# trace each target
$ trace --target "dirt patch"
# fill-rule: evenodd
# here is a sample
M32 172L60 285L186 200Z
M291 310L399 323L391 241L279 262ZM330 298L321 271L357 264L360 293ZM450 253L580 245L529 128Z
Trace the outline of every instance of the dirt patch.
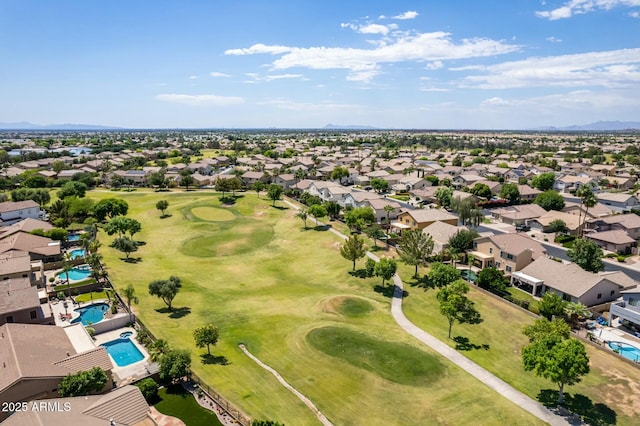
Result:
M335 296L337 297L333 297L325 302L322 308L322 311L326 313L338 314L338 310L347 298L343 296Z
M640 384L633 381L626 377L618 369L608 369L607 371L603 371L602 374L609 379L609 383L603 386L603 390L601 394L606 404L619 410L625 415L631 417L636 417L640 416Z

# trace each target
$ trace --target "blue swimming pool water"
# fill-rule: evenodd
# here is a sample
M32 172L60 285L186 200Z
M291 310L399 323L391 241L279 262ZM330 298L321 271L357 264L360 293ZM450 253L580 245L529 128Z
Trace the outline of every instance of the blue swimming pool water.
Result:
M120 334L120 338L128 338L133 335L133 333L129 331L128 332L124 332Z
M72 234L68 236L68 241L79 241L80 239L80 234Z
M80 268L76 267L71 269L68 273L69 280L79 281L87 278L91 274L91 270L88 268ZM57 274L57 277L60 279L66 280L68 274L64 271Z
M85 249L74 249L69 252L69 255L72 260L78 258L84 257L85 255Z
M126 366L145 359L143 355L135 345L129 338L121 338L102 344L101 346L105 347L107 351L111 356L119 367Z
M636 362L640 362L640 349L626 343L620 342L609 342L608 345L613 350L617 350L620 355L626 358Z
M105 303L98 303L92 305L77 309L75 311L80 313L80 317L73 320L72 323L82 322L83 325L89 325L89 323L94 324L104 319L104 313L109 309L109 305Z

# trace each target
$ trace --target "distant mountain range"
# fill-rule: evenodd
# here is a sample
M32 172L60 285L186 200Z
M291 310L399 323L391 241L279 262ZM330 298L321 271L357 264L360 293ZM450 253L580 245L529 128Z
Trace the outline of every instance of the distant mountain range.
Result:
M22 122L16 122L8 123L0 122L0 130L65 130L69 131L78 130L118 130L122 128L98 125L76 124L54 124L40 125L24 121Z
M600 121L583 125L574 125L563 127L554 127L552 126L533 129L540 131L613 131L636 130L640 130L640 122L626 121Z

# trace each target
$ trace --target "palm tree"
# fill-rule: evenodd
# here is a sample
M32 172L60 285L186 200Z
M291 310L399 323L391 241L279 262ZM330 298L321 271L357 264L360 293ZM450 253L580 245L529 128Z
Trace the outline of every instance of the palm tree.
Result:
M579 227L579 235L582 236L584 231L584 225L586 221L588 213L589 208L593 207L597 204L597 200L593 192L592 188L586 185L582 185L576 194L581 198L581 202L585 207L584 219L582 217L582 222Z
M123 295L127 303L127 307L129 314L130 318L130 322L132 322L131 317L132 312L131 309L131 305L132 303L136 304L140 303L138 298L135 294L135 289L132 284L129 284L123 291Z
M71 299L71 290L69 276L69 272L72 270L73 266L71 262L71 257L70 253L66 253L62 261L62 268L66 278L68 292L67 296Z
M582 318L591 318L591 313L587 307L583 304L579 302L576 303L572 302L565 303L564 312L568 318L569 322L572 327L576 326L579 319Z
M475 256L468 254L467 257L467 262L469 267L469 271L471 274L471 269L473 264L475 260Z
M149 352L151 361L155 362L159 361L162 356L167 353L170 349L169 345L167 341L163 339L158 339L153 343L149 349Z
M396 210L395 209L393 206L392 206L388 204L383 207L386 214L387 229L388 228L390 228L390 213Z

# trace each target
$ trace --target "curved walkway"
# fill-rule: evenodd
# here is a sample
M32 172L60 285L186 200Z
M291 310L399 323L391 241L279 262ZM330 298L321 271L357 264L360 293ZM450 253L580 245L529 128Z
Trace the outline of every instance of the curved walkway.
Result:
M313 403L313 402L296 389L286 382L282 376L274 369L265 364L259 359L249 352L243 344L240 344L239 347L244 353L261 367L273 374L280 383L299 398L306 406L312 410L320 422L325 426L334 426L320 411Z
M498 393L538 418L554 426L577 425L583 424L579 419L563 417L554 413L538 402L521 392L447 345L443 342L419 328L406 318L402 310L403 288L403 282L397 274L393 278L395 287L391 305L391 312L394 319L402 329L428 346L467 372ZM331 232L343 239L347 239L345 235L330 227ZM367 256L378 262L379 257L368 251ZM295 209L300 209L290 201L283 201Z

